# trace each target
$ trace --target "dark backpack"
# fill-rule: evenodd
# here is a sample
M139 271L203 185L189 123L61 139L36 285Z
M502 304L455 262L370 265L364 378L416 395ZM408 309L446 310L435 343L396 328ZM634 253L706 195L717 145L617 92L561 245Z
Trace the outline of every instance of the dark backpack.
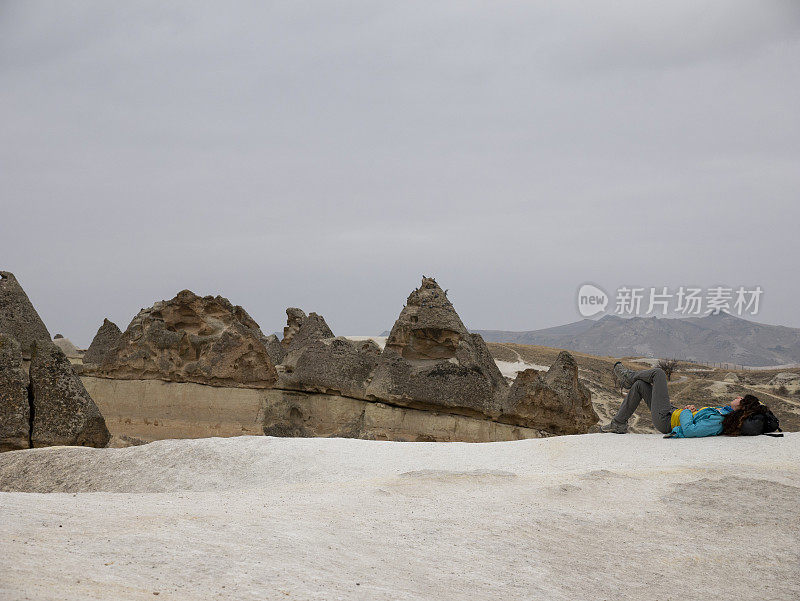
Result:
M751 415L744 420L741 425L740 434L744 436L751 436L763 434L776 437L783 437L782 433L775 434L774 431L782 432L780 427L778 419L767 406L763 405L759 408L759 412Z

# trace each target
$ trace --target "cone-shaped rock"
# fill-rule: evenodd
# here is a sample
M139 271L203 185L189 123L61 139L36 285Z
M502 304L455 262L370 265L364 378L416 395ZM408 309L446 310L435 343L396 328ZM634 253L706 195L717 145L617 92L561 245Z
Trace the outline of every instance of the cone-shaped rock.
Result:
M27 376L22 366L22 356L19 343L9 335L0 334L0 451L5 451L29 448L29 420L30 416L27 384Z
M30 359L35 341L51 341L50 334L24 291L13 274L9 272L0 271L0 333L8 334L20 344L23 358Z
M81 358L83 354L69 339L62 336L60 338L58 335L54 338L53 342L68 358L73 359Z
M83 358L84 363L101 364L106 355L119 341L122 336L122 332L116 324L105 318L92 341Z
M292 332L289 343L286 346L287 352L294 351L303 347L312 342L335 337L322 316L312 312L299 323L297 330ZM292 317L290 314L288 323L292 324ZM287 310L287 315L289 314L289 310Z
M120 379L158 379L181 382L194 382L213 385L264 388L272 386L277 378L276 370L264 343L265 338L258 325L242 307L232 305L226 298L219 296L200 297L185 289L171 300L156 303L150 308L142 310L133 320L118 342L104 357L101 366L90 366L88 373Z
M44 342L36 341L30 368L30 389L33 396L33 425L31 433L31 440L34 447L65 445L103 447L107 445L110 435L100 411L85 389L79 377L73 372L70 362L60 349L50 341Z
M422 285L409 295L406 305L391 330L386 343L386 348L393 350L406 359L449 359L454 357L461 341L468 338L469 334L445 293L433 278L423 277Z
M590 391L578 380L578 367L572 355L563 350L548 371L544 374L532 369L520 372L513 383L503 409L503 417L528 427L556 434L571 434L586 433L599 419L592 406Z
M422 285L409 296L406 304L390 333L378 367L367 390L369 396L411 406L444 407L454 412L489 417L497 416L500 402L508 390L507 385L480 335L469 333L444 292L433 278L423 277Z

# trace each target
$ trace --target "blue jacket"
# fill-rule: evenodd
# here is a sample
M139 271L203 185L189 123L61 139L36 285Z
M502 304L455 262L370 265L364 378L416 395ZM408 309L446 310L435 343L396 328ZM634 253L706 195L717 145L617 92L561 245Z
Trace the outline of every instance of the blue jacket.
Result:
M672 429L671 436L679 438L715 436L722 433L722 424L724 416L734 411L729 405L722 407L709 407L702 409L693 415L690 410L685 409L679 414L680 424Z

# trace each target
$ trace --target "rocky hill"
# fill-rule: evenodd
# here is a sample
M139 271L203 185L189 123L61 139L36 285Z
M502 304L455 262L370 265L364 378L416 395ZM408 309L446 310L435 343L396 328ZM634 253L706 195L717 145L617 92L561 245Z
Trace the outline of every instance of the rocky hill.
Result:
M586 319L561 326L531 331L474 330L488 342L500 342L548 346L597 355L618 356L670 357L702 362L727 363L749 366L786 365L800 363L800 329L756 323L725 313L695 318L668 319L652 317L621 318L615 315L607 315L597 320Z

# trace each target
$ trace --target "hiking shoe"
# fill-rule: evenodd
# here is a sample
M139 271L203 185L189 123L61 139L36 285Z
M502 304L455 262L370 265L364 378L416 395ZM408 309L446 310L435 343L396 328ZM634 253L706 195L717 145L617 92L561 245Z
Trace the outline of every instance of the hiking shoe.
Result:
M628 424L619 424L612 420L609 424L600 427L599 430L602 433L612 433L623 434L627 433L628 429Z
M618 361L613 365L613 372L616 382L623 388L627 389L631 388L634 382L634 376L636 372L623 366L623 364Z

